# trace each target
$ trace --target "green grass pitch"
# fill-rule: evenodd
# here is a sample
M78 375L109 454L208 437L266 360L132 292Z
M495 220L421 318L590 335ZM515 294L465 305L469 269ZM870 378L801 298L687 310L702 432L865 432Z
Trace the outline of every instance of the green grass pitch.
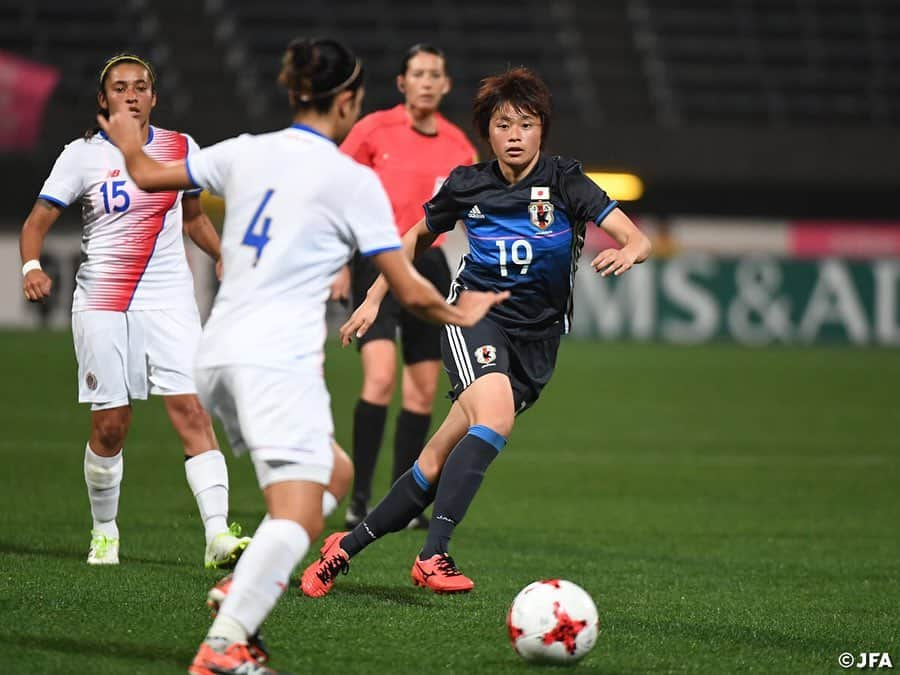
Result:
M532 579L565 577L585 587L597 601L602 627L597 645L576 672L621 673L837 672L840 652L890 652L895 664L900 660L900 449L898 418L900 352L883 350L801 349L750 350L724 345L692 348L569 342L563 344L557 374L534 410L523 416L453 540L453 555L477 585L471 595L440 597L412 587L408 572L423 535L408 531L389 537L361 555L327 598L311 601L292 586L264 627L276 668L305 673L531 673L547 670L520 662L506 641L504 618L513 595ZM0 637L3 673L184 673L209 623L203 598L218 574L202 569L202 529L183 474L180 449L158 399L135 405L120 506L121 566L93 569L84 563L91 519L82 478L82 456L88 430L88 408L75 404L74 357L68 333L0 333L3 373L0 401ZM359 383L357 355L329 344L327 367L339 442L349 446L351 413ZM251 530L264 511L249 461L230 458L232 516ZM375 493L386 491L391 438L386 439ZM342 523L343 507L326 526L330 533Z

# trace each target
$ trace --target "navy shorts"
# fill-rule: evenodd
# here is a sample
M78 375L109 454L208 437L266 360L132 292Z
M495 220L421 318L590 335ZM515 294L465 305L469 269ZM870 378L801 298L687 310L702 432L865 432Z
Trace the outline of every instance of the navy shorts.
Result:
M441 333L441 349L444 366L452 385L449 396L453 401L478 378L490 373L501 373L509 377L512 387L516 414L530 408L537 400L542 390L550 380L555 367L560 340L559 336L530 339L509 333L491 319L486 318L470 328L445 325Z
M357 339L357 348L373 340L386 339L395 342L399 328L404 364L441 359L440 338L441 326L424 321L403 308L392 294L388 292L381 305L377 318L362 338ZM414 265L420 274L433 284L442 295L448 295L451 279L451 274L444 253L438 248L431 248L414 260ZM365 300L367 292L379 273L371 259L356 254L351 265L351 289L354 309Z

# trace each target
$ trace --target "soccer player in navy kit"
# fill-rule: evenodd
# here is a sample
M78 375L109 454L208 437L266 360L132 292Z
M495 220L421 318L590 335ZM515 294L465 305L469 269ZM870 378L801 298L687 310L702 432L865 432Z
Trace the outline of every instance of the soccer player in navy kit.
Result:
M483 479L485 471L505 445L516 415L534 404L553 372L561 335L569 331L574 276L588 222L594 222L608 232L621 247L603 250L590 263L601 276L620 275L649 256L650 242L608 196L585 175L578 161L540 153L550 127L550 94L545 84L527 69L518 68L484 80L473 105L475 126L494 151L495 161L455 169L439 191L425 207L427 217L402 238L408 255L419 255L438 236L464 221L471 250L462 261L448 299L453 302L461 290L509 290L512 296L470 329L447 325L442 334L442 358L453 387L450 396L455 401L443 424L428 442L411 470L400 477L379 505L350 533L335 533L325 540L319 560L305 570L300 587L313 598L328 593L338 572L347 570L349 559L382 535L404 528L413 516L434 501L427 539L410 573L415 584L442 593L470 591L474 583L461 573L447 550L452 533L464 516ZM345 344L364 333L375 318L386 287L381 278L371 287L366 301L340 330Z

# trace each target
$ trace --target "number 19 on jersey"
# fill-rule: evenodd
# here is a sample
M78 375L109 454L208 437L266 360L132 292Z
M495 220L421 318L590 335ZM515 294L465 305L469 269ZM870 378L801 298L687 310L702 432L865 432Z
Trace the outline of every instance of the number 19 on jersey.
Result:
M531 245L526 239L519 239L512 242L509 248L509 254L507 251L507 244L506 240L496 240L495 243L499 250L499 259L500 273L501 277L505 277L509 276L508 263L520 266L519 274L523 275L527 274L529 266L533 259L533 250Z

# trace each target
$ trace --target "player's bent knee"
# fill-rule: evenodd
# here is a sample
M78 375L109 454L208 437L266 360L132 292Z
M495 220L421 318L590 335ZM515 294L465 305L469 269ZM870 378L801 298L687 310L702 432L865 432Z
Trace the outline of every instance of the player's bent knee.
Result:
M114 452L120 449L124 444L128 429L130 420L127 416L119 415L105 415L99 418L95 418L92 423L92 442L96 442L102 447L94 449L104 451L107 453Z
M477 415L471 426L482 426L488 428L507 439L511 433L514 423L514 415L488 415L483 417Z
M393 374L377 373L366 373L363 381L361 397L368 402L378 405L388 405L392 397L395 385Z
M419 456L416 462L423 476L432 484L436 482L439 477L444 464L446 460L446 456L442 456L435 452L429 452L427 446Z
M211 419L197 397L190 397L170 402L168 405L169 412L174 424L180 429L190 431L201 432L207 430L211 424Z
M416 387L414 390L408 390L403 392L403 407L408 410L418 414L431 414L432 406L436 393L436 387Z

